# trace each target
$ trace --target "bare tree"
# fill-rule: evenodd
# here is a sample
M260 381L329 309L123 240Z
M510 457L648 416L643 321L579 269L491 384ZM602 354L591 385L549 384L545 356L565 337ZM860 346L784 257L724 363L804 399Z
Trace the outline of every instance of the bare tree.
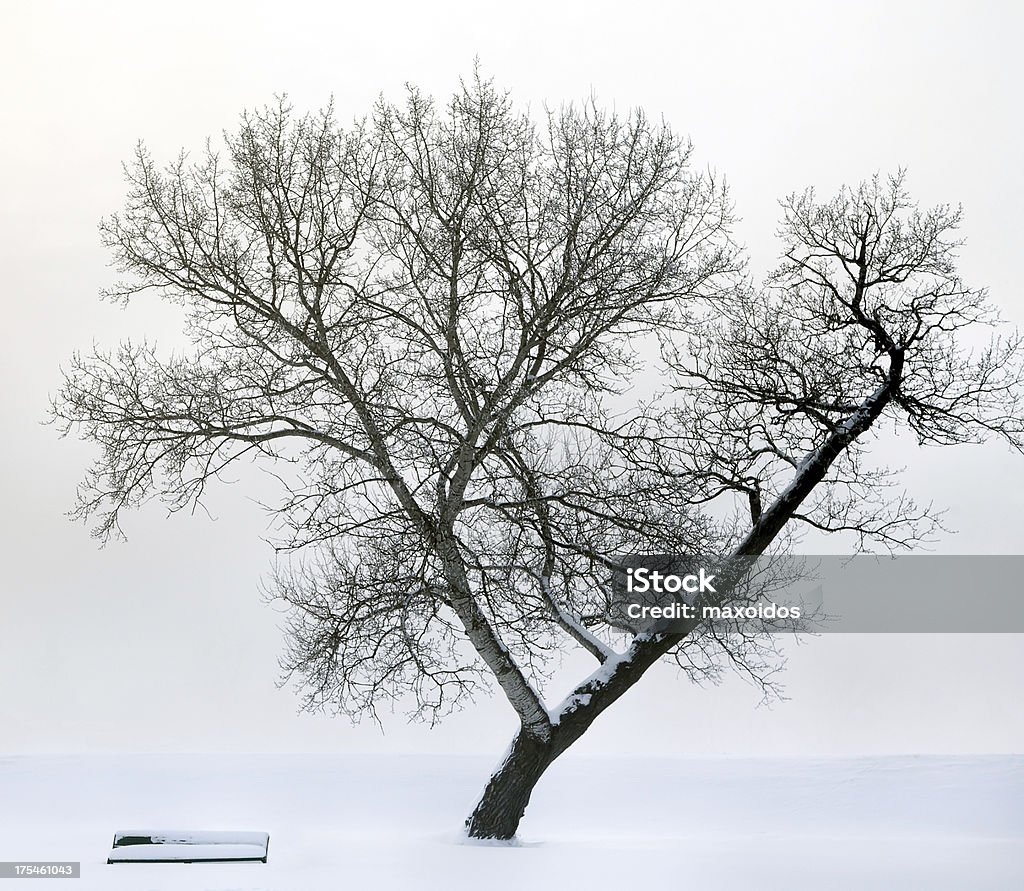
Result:
M928 530L929 512L881 495L885 475L864 463L865 433L886 418L910 427L923 442L946 444L997 434L1022 448L1020 339L996 340L973 354L960 344L962 329L994 322L981 293L962 284L955 270L957 212L946 207L921 212L905 195L901 177L868 182L821 204L810 191L784 202L782 263L764 287L752 288L730 234L730 208L723 185L690 165L690 145L637 112L623 119L593 104L551 111L537 127L488 82L475 77L442 109L412 89L402 107L380 101L368 119L341 128L331 111L296 117L284 102L245 117L222 149L160 168L141 146L127 171L130 189L125 209L102 224L103 238L128 279L108 295L124 301L151 289L185 308L196 349L190 356L163 359L146 343L74 358L53 408L56 419L102 447L81 491L78 514L98 518L98 536L117 535L119 511L158 495L175 510L197 502L224 467L249 456L271 464L287 491L275 509L287 532L277 546L295 554L274 575L270 588L292 608L287 669L303 681L308 705L358 715L411 695L416 715L433 721L474 693L498 685L522 725L466 826L473 837L511 838L542 772L655 663L666 657L700 680L730 665L768 686L775 663L766 637L718 633L693 623L684 632L628 634L608 621L608 575L618 555L636 553L762 554L801 523L897 547L910 545ZM545 704L543 688L560 654L577 647L597 664L559 706Z

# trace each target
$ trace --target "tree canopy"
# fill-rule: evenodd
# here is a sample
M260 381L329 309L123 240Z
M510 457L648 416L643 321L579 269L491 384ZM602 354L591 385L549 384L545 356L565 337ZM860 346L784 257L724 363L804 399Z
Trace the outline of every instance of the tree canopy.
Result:
M731 203L720 179L693 166L691 144L641 112L612 115L591 102L547 112L538 124L478 74L441 107L412 88L401 106L381 100L367 118L342 127L331 109L299 116L283 101L245 116L219 147L160 166L141 145L127 171L129 190L124 209L102 222L102 237L127 278L107 295L127 302L150 290L183 306L195 351L169 359L147 342L75 357L54 405L55 417L102 447L82 489L78 513L96 518L100 537L116 536L120 511L159 496L175 510L194 503L229 464L250 457L297 466L276 509L286 530L279 547L300 555L277 570L270 588L292 608L287 667L301 678L310 704L358 714L412 693L417 714L433 720L482 687L500 687L523 724L506 764L527 788L476 812L471 832L504 837L513 832L539 773L655 662L666 655L699 679L730 664L767 685L770 642L756 635L718 635L696 625L686 633L631 635L608 621L608 575L619 555L634 553L762 554L799 526L856 533L863 545L909 546L927 533L931 512L887 491L885 471L865 462L866 432L884 419L909 428L922 443L942 445L1000 435L1020 451L1024 438L1019 334L969 350L961 332L997 322L983 291L962 283L956 268L958 209L920 209L907 195L903 174L872 178L823 202L809 189L782 202L781 263L764 283L753 283L733 237ZM599 665L560 707L548 707L542 689L558 654L575 647L591 654Z

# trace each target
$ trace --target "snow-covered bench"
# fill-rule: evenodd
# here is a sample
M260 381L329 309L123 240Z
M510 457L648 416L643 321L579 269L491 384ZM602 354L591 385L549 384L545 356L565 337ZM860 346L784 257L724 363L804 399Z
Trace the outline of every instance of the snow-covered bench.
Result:
M203 831L132 831L116 833L107 863L154 862L223 862L256 861L266 863L270 834L261 832Z

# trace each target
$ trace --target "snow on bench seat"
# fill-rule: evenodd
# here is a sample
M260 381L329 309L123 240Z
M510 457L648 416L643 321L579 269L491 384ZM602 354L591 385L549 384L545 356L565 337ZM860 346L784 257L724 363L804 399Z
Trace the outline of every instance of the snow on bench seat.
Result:
M253 861L266 862L270 834L262 832L202 831L132 831L115 833L113 848L108 856L107 863L146 862L182 862Z

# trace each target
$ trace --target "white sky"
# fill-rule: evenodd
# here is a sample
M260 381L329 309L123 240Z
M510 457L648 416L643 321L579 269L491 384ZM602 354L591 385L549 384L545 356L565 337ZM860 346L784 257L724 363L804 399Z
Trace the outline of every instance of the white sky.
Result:
M0 547L0 751L256 751L369 750L501 752L513 727L508 708L495 698L431 731L395 716L381 733L372 726L298 715L295 695L275 687L279 616L259 600L258 583L271 551L260 539L266 523L243 484L216 491L208 516L166 518L158 505L128 518L129 542L99 550L83 528L64 519L91 450L40 425L63 363L75 349L144 334L164 344L180 341L175 312L143 302L125 311L100 303L96 292L111 276L95 225L122 202L120 165L140 137L163 159L233 126L240 112L286 91L299 109L315 109L333 95L342 117L362 115L379 92L395 98L407 80L443 98L479 55L486 71L533 108L590 94L620 110L639 105L693 138L699 159L727 176L756 269L771 265L778 196L811 184L827 195L840 184L906 165L912 192L924 202L963 202L965 209L963 272L969 282L987 285L1007 316L1024 324L1019 268L1024 182L1020 90L1024 80L1024 6L1012 3L515 3L503 8L476 3L20 3L4 0L0 60L3 119L0 251L4 271L0 406ZM602 718L579 748L599 752L807 753L1024 751L1024 639L1015 635L824 637L795 650L787 676L789 703L755 711L756 694L739 682L700 691L660 671ZM1021 553L1024 545L1024 459L997 445L921 452L904 444L883 457L908 468L904 478L911 495L949 508L946 522L960 533L942 540L946 553Z

